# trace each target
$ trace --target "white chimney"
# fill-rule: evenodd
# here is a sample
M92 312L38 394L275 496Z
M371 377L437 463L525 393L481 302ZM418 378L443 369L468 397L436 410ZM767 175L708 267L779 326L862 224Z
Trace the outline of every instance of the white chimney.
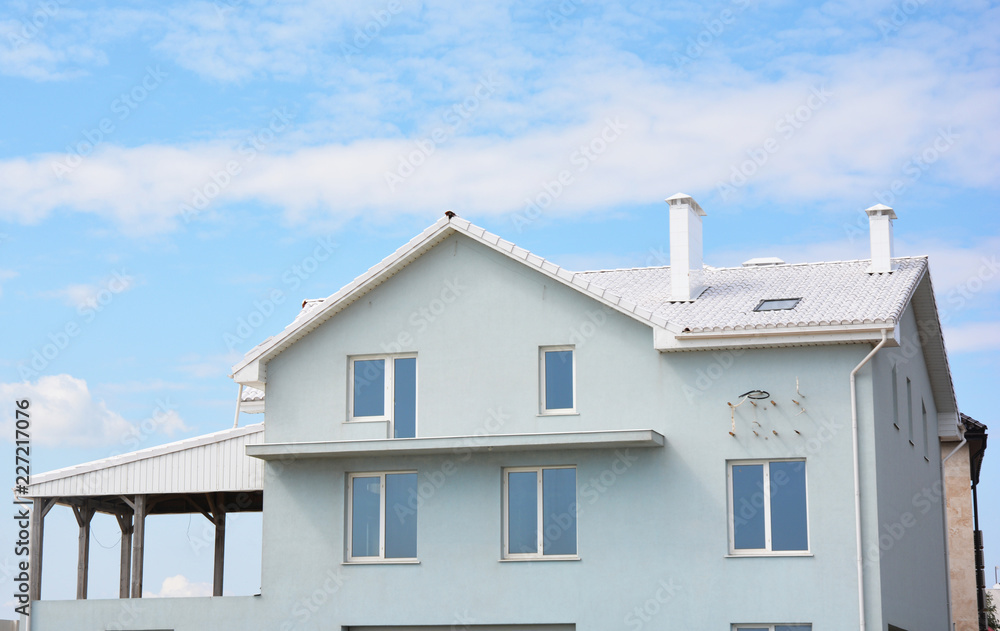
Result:
M867 272L872 273L887 273L894 270L891 260L894 255L893 234L893 222L897 217L893 209L882 204L878 204L869 208L865 212L869 215L870 221L871 256L871 266Z
M685 194L678 193L665 200L670 205L669 212L670 265L671 273L671 301L692 301L704 290L703 281L702 217L707 215L694 199Z

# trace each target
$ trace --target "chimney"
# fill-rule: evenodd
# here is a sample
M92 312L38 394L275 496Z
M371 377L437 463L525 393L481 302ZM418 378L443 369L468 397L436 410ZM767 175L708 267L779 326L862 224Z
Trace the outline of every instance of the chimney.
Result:
M894 271L891 260L894 254L893 237L893 227L892 223L897 217L893 209L882 204L878 204L869 208L865 212L869 215L870 221L871 256L871 266L867 272L872 273L886 273Z
M669 224L671 287L671 301L692 301L703 291L703 274L702 217L707 215L694 199L685 194L678 193L665 200L669 205Z

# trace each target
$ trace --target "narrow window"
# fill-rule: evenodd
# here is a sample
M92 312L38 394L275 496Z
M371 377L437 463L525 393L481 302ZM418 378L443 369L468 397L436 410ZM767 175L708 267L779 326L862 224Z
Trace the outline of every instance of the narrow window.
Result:
M731 554L775 554L808 551L808 518L805 467L804 460L781 461L733 462L729 467L730 489Z
M914 445L914 428L912 386L911 380L907 377L906 382L907 410L908 418L908 438L911 445Z
M899 431L899 395L898 388L897 367L894 365L891 372L892 386L893 423L895 428Z
M562 414L575 412L575 388L574 349L570 346L542 347L540 351L540 385L541 413L546 414Z
M576 467L507 468L504 472L504 533L504 558L575 558L577 551Z
M416 417L417 397L416 386L417 374L416 357L411 355L351 358L350 363L350 421L388 421L390 425L389 437L397 438L411 438L416 436Z
M922 423L924 442L924 457L929 459L929 449L931 440L929 430L928 414L925 402L922 400L921 404L922 412Z
M417 508L412 498L416 497L417 476L415 472L399 473L375 473L353 474L349 475L349 522L348 539L349 561L376 561L390 559L416 559Z

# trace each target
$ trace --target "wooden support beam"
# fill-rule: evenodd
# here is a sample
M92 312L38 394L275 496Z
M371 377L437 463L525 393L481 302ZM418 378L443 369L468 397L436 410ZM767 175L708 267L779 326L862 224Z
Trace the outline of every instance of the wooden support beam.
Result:
M40 600L42 573L44 522L45 516L56 502L56 498L35 498L33 501L30 521L31 535L29 550L29 566L30 570L29 591L29 597L31 601Z
M134 509L134 518L132 544L131 598L142 598L144 537L144 524L148 509L146 495L135 495L133 504Z
M76 595L77 600L87 598L89 568L89 546L91 521L95 511L91 505L85 505L81 507L73 506L73 512L79 525L78 560L77 590Z
M222 496L220 492L218 499L213 503L209 494L209 500L212 507L215 526L215 545L213 587L213 596L223 596L223 590L226 519L226 514Z
M119 597L122 598L129 598L130 590L132 539L133 530L132 519L132 514L115 515L121 531L121 551Z

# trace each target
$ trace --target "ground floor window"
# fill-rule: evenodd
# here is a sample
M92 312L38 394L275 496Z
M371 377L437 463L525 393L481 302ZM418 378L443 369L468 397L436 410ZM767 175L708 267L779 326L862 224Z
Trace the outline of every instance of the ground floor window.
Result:
M417 555L417 510L411 499L417 493L417 472L393 472L389 473L355 473L349 475L348 504L348 558L352 561L373 561L394 559L415 560Z

